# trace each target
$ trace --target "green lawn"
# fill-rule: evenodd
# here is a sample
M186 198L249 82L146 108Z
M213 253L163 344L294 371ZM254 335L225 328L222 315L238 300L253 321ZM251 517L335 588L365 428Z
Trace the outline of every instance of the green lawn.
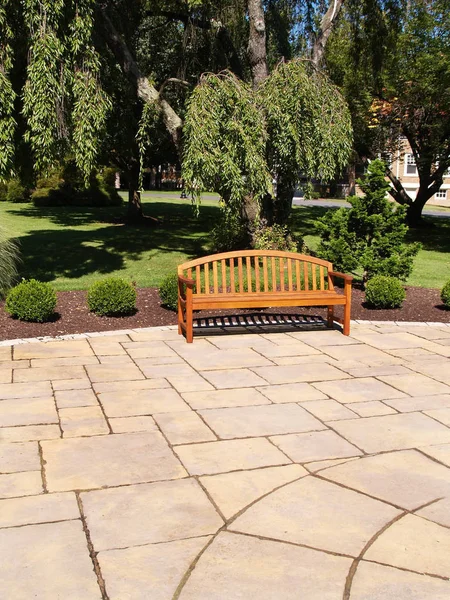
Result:
M27 204L0 203L0 221L13 236L20 240L22 255L21 276L27 278L33 277L45 281L51 281L57 290L85 289L94 281L106 275L119 275L136 282L139 287L158 285L166 274L176 269L177 264L206 252L209 232L215 224L219 215L218 205L208 195L203 202L197 219L188 200L179 200L176 193L145 193L144 208L146 214L160 219L161 225L154 227L129 227L118 223L118 218L124 213L124 208L107 208L87 209L62 207L37 209ZM441 288L450 275L450 218L427 217L436 227L412 233L410 237L421 241L423 245L408 283L417 286ZM297 233L303 235L307 244L314 249L319 241L314 230L314 220L323 214L327 208L304 206L293 209L293 227Z

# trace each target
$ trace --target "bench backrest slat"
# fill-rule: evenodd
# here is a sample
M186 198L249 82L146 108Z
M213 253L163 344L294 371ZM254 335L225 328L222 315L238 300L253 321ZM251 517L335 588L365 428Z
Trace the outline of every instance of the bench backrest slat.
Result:
M205 295L226 293L239 294L254 294L272 292L318 291L333 290L333 284L328 272L333 269L331 263L312 257L299 254L276 251L264 251L247 250L239 252L224 253L193 260L178 267L178 274L195 280L195 295Z

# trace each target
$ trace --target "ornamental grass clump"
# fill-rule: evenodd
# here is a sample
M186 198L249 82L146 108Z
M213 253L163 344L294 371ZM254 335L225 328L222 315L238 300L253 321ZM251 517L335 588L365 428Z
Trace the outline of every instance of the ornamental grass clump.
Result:
M48 321L53 315L55 311L57 300L56 294L50 284L31 279L23 281L10 290L6 298L5 306L5 310L13 317L23 321L36 322L40 323Z
M90 311L100 316L121 316L133 314L136 310L136 290L132 284L121 278L110 277L95 283L89 288L87 302Z
M159 293L161 300L163 306L171 310L176 311L178 304L178 277L177 273L171 273L163 280L159 288Z
M441 291L441 299L446 309L450 310L450 279L444 286Z
M406 297L405 291L400 281L394 277L379 275L369 280L366 287L365 297L367 303L371 308L382 309L400 308Z

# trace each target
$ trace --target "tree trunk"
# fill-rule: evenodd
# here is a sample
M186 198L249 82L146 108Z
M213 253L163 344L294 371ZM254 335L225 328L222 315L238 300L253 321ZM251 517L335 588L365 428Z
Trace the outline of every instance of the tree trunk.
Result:
M345 0L331 0L329 7L322 19L320 27L314 43L311 59L314 65L319 68L323 58L326 44L335 24L343 4Z
M295 191L295 184L290 180L283 180L283 176L279 176L277 183L277 194L274 203L274 217L273 219L274 223L281 225L286 225L292 209L292 202Z
M144 216L141 201L141 195L139 189L139 169L133 165L128 172L128 198L127 221L132 222L141 220Z
M432 188L424 187L420 186L416 196L415 200L410 203L407 209L407 221L409 226L414 228L423 226L424 222L422 216L422 212L425 205L428 200L433 196L435 192Z
M266 33L264 9L262 0L248 0L248 11L250 24L249 41L247 52L251 68L253 85L256 89L268 76L267 56L266 45Z

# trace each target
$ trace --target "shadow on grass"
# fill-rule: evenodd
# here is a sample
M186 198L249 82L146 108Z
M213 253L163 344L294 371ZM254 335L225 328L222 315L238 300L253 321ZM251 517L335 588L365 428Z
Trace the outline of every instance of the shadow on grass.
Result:
M46 218L59 227L58 229L46 229L32 230L18 236L22 255L21 276L27 278L33 277L45 281L51 281L60 277L75 279L93 273L108 274L123 269L127 261L138 261L145 253L168 254L175 252L187 254L189 258L197 257L204 253L203 247L208 233L216 223L219 216L219 207L205 206L201 208L200 215L196 217L190 204L163 202L151 203L145 206L146 214L160 219L160 225L153 227L135 225L113 224L112 221L123 214L123 208L113 208L77 209L68 207L44 208L28 207L8 212L32 219ZM105 226L98 226L104 222Z

